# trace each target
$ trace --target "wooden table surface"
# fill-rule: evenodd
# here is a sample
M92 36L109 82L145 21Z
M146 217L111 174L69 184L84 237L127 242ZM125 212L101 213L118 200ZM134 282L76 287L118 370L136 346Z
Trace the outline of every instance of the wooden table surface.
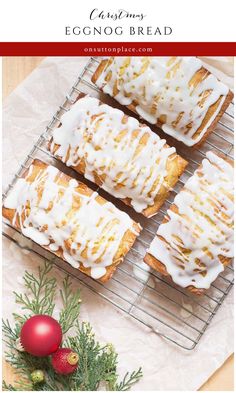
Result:
M3 99L9 95L17 86L43 59L43 57L3 57ZM234 357L232 354L222 366L221 368L217 370L201 388L200 391L234 391L233 373L234 375ZM5 379L9 382L14 382L14 373L12 369L3 360L3 375Z

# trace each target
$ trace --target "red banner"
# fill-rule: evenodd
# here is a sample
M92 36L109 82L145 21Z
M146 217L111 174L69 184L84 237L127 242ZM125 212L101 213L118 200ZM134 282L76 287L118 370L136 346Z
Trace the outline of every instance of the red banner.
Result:
M176 56L174 55L183 56L213 56L217 55L224 56L236 56L236 42L167 42L163 43L151 42L98 42L100 43L92 42L20 42L2 42L0 45L0 55L3 56L112 56L124 56L128 55L137 56L163 56L167 55Z

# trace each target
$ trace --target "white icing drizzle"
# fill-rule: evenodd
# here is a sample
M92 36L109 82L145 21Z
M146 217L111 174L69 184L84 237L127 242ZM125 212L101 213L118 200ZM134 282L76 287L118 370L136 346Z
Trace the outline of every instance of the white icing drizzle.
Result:
M150 268L147 264L142 261L138 262L136 262L133 266L133 272L136 277L142 281L147 282L149 278L150 275L149 270L150 272Z
M152 124L161 122L163 131L189 146L192 146L201 140L208 128L219 112L226 96L229 91L228 87L219 81L215 76L211 74L204 78L196 87L190 82L196 72L200 70L203 66L202 62L195 57L114 57L110 63L104 70L99 77L96 83L104 92L116 98L118 102L124 105L137 104L136 109L137 113L143 118ZM220 98L220 102L217 109L203 128L198 134L196 134L210 106L218 101Z
M124 112L101 103L98 99L87 96L78 100L61 119L61 126L54 130L50 151L54 151L55 144L60 146L55 153L67 166L77 166L83 159L85 163L85 177L95 183L94 170L103 182L102 188L117 198L130 198L132 207L138 212L142 212L146 208L153 205L161 186L169 187L165 179L167 172L166 168L169 157L176 152L175 148L164 147L166 141L161 139L146 126L142 127L134 117L128 117L124 123Z
M165 265L174 282L183 287L192 285L197 288L209 288L211 284L217 277L220 272L224 270L224 266L220 261L219 256L230 258L233 257L233 170L232 166L223 159L212 152L208 152L202 163L202 168L197 169L194 174L186 183L184 187L181 191L175 198L174 203L178 209L178 213L168 210L168 215L169 221L160 225L157 231L157 235L152 242L148 252Z
M111 265L125 233L129 230L137 234L133 226L133 222L127 214L117 209L112 203L107 202L101 206L96 199L98 195L95 191L89 197L75 188L79 185L76 180L71 179L67 187L62 186L59 182L61 172L53 166L41 169L33 181L28 180L32 170L33 164L26 178L18 180L14 189L5 200L4 207L16 210L13 221L13 225L19 220L22 233L42 246L49 246L51 251L62 250L64 259L77 269L82 262L84 267L91 268L91 276L96 279L106 274L106 267Z

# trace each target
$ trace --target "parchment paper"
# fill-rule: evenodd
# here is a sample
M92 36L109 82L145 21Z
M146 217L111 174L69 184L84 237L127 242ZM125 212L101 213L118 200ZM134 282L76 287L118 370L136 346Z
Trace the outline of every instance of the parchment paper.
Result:
M144 377L133 389L138 390L197 390L222 364L233 351L233 291L229 294L195 350L191 351L185 351L165 341L138 322L129 317L104 300L95 295L88 289L81 286L82 294L82 303L80 319L89 321L93 327L97 338L102 342L113 342L119 355L119 372L123 374L128 370L132 370L142 366ZM46 125L64 98L88 59L79 57L52 57L44 60L40 65L5 101L3 109L3 187L7 184L38 137L43 132ZM17 306L14 302L13 290L22 291L22 276L25 269L35 272L36 268L43 261L31 253L21 249L16 245L4 238L3 243L3 317L12 320L12 312L17 311ZM232 58L209 58L203 58L219 77L232 88L233 84L233 63ZM62 273L54 267L53 274L60 278ZM73 285L80 285L74 279Z

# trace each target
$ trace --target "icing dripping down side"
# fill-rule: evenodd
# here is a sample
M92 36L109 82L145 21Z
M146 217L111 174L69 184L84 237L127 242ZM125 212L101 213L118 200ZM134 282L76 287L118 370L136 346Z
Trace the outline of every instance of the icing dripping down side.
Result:
M119 210L111 203L100 204L97 200L98 195L95 191L90 195L80 191L78 182L72 178L67 186L63 186L60 180L61 173L57 168L50 166L40 170L33 181L29 179L33 170L32 165L26 178L18 180L15 187L4 202L4 207L16 210L12 224L19 222L22 233L42 246L48 246L54 252L61 250L63 254L63 258L75 268L79 268L81 263L86 268L91 268L91 276L96 279L100 278L106 274L106 268L112 264L123 237L128 230L138 235L134 230L133 222L127 214Z
M133 266L133 274L140 280L144 282L147 282L149 278L150 274L149 271L151 270L149 266L142 261L140 262L136 262Z
M116 98L117 101L123 105L129 105L135 103L136 112L144 119L152 124L161 123L163 131L189 146L192 146L200 141L219 112L221 108L225 98L229 91L228 87L219 81L214 75L204 73L202 62L195 57L115 57L110 59L108 65L97 79L96 84L106 93ZM213 105L219 101L218 106L200 130L200 128L209 109ZM202 69L203 73L196 78L196 74Z
M134 117L125 117L123 112L100 102L95 98L87 96L78 100L61 118L61 126L54 130L50 150L69 166L81 166L84 170L85 177L95 183L98 178L102 183L102 188L116 197L122 199L129 198L132 206L137 212L141 212L146 208L153 205L155 198L162 187L169 189L168 183L165 178L167 174L167 162L176 151L173 147L165 147L166 141L161 139L146 126L141 126Z
M186 183L184 187L175 198L174 203L178 210L168 210L168 217L169 221L160 225L157 231L157 235L152 242L147 252L165 265L174 282L182 287L186 287L191 285L197 288L207 289L217 277L224 267L220 260L219 256L229 258L233 257L233 212L234 208L233 195L233 168L230 164L220 157L212 152L206 154L207 158L203 160L202 165Z

